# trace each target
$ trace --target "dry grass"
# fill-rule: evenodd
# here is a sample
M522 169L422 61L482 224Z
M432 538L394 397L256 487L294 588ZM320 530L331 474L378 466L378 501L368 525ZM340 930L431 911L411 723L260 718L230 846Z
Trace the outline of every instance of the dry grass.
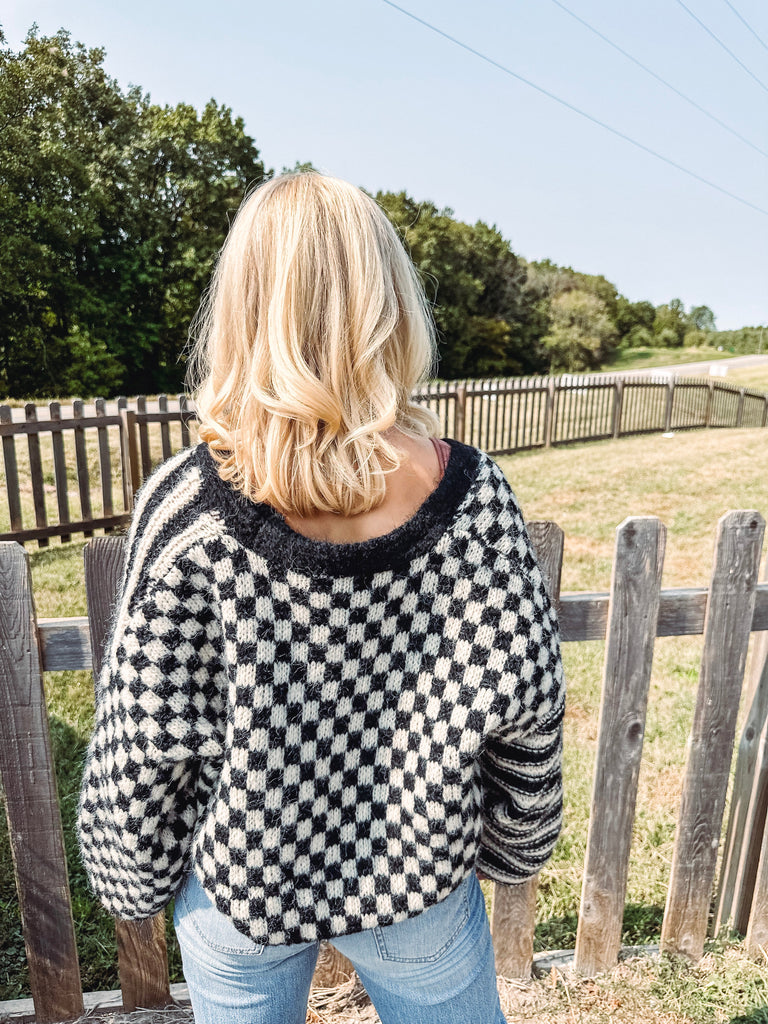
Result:
M508 1024L704 1024L767 1024L768 1008L765 996L768 980L766 966L746 960L738 949L727 944L710 950L697 965L657 955L630 955L611 971L594 978L583 978L567 967L552 966L527 983L498 977L497 982L502 1009ZM312 989L306 1020L307 1024L379 1024L379 1018L358 978L353 976L335 989ZM193 1024L194 1020L190 1007L177 1002L165 1009L130 1013L91 1011L70 1024Z
M768 391L768 363L758 366L732 369L730 367L727 374L723 379L724 381L730 383L759 390Z

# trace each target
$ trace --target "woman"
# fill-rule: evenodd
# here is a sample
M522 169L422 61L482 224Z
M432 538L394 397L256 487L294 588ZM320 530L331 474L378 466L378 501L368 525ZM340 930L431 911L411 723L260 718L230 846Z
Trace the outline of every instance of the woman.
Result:
M418 278L391 225L372 198L340 180L309 172L272 179L246 198L227 239L201 312L192 363L201 442L166 461L148 480L137 498L79 803L80 851L94 891L113 915L137 920L159 913L175 895L174 919L196 1022L303 1022L319 940L328 939L353 962L384 1024L502 1022L488 923L476 873L513 885L537 873L552 851L561 821L561 727L564 691L556 622L514 497L500 469L484 452L453 440L437 440L437 418L409 397L434 364L433 328Z

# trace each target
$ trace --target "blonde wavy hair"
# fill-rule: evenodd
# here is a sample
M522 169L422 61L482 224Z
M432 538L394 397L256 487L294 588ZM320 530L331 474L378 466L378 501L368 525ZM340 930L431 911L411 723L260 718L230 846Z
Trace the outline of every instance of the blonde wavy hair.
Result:
M199 416L200 436L218 463L220 476L255 502L266 502L284 514L307 515L319 510L351 515L373 509L384 499L387 475L401 465L401 452L381 434L394 426L413 438L435 436L440 431L437 415L410 400L412 388L435 372L436 350L432 316L416 271L384 212L371 197L347 182L315 172L281 175L257 187L243 202L228 235L192 329L188 380Z

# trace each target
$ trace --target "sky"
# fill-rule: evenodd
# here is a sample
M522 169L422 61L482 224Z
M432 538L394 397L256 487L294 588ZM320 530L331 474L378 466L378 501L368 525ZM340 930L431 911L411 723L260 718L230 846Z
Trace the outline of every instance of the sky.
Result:
M505 0L401 0L399 5L421 22L382 0L271 1L131 0L131 4L107 4L100 0L3 0L0 18L9 46L18 50L33 21L44 35L65 27L76 41L106 49L105 69L124 86L135 83L160 104L192 103L199 109L212 97L242 117L267 166L279 172L301 160L371 190L401 191L451 210L457 219L495 225L518 254L529 260L548 259L586 273L606 275L628 299L711 306L720 330L768 323L768 3L764 0ZM709 113L708 117L584 26L585 22ZM593 122L597 120L637 142L645 150ZM739 198L733 198L703 182L701 177Z

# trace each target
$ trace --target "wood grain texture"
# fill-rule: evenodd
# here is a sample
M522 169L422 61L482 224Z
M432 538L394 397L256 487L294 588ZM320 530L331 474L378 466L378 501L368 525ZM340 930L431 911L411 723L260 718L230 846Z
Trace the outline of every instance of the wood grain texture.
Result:
M85 529L93 530L98 529L119 529L128 525L131 517L129 513L122 513L108 517L90 520L86 522L69 522L49 525L44 528L32 528L0 534L0 541L15 541L22 542L46 537L59 536L64 540L70 540L72 532L81 532Z
M355 971L352 963L329 942L322 942L320 948L312 983L312 989L327 989L336 988L350 979Z
M454 425L454 436L456 440L463 442L465 438L466 424L467 391L466 386L461 384L456 387L455 396Z
M66 458L61 423L60 402L52 402L48 404L51 424L51 433L58 514L59 524L69 524L70 520ZM60 534L62 542L69 542L72 535L68 532Z
M56 619L38 619L38 627L43 671L92 670L90 642L90 632L87 616Z
M609 593L562 593L558 606L562 640L566 641L605 640L608 620ZM657 636L678 636L703 634L709 589L707 587L666 589L661 592ZM756 591L751 626L752 631L768 631L768 583L760 583Z
M719 520L714 564L707 606L701 667L694 718L688 748L688 756L661 939L662 950L698 960L703 952L735 732L735 728L754 607L761 546L765 527L764 519L755 511L730 512Z
M623 400L624 384L620 379L614 383L612 418L612 422L611 433L614 438L618 438L621 434Z
M109 414L104 417L104 423L96 416L85 416L81 419L61 417L60 408L59 414L54 424L50 419L36 419L32 421L21 422L10 419L0 422L0 436L27 435L73 430L77 427L93 427L101 425L119 425L120 420L118 414ZM95 399L96 403L105 401L102 399Z
M152 466L151 462L150 441L148 428L146 420L146 396L141 395L136 398L137 408L136 422L139 440L141 469L143 478L146 478L150 474Z
M31 482L36 524L38 528L45 528L47 524L47 516L43 480L43 474L39 436L31 433L28 437L29 471ZM26 422L37 422L37 407L32 403L26 403L25 408ZM47 547L49 543L48 537L41 537L38 541L38 547Z
M763 832L763 842L762 851L757 872L753 899L746 934L746 946L749 954L758 958L763 962L768 954L768 838Z
M4 434L2 440L4 467L11 531L15 532L22 529L22 518L17 463L14 436ZM0 427L12 424L12 414L9 406L3 405L0 409Z
M136 413L126 408L120 408L121 428L120 433L124 508L129 512L133 509L134 496L140 485L140 470L136 423Z
M165 932L165 913L161 912L153 917L138 921L115 920L120 984L124 1011L129 1013L139 1008L162 1008L171 1003Z
M137 1007L163 1007L170 1001L167 955L165 936L165 911L141 921L116 920L115 925L118 944L118 969L125 1010L130 1013ZM89 542L84 549L84 564L94 681L98 680L109 635L113 604L117 595L123 561L124 539L120 537L98 537Z
M172 453L170 437L169 423L169 419L162 419L160 423L162 458L164 460L170 458ZM169 414L167 395L160 395L158 401L159 411L162 416L171 416L175 420L179 419L179 413Z
M74 437L77 475L81 510L81 518L84 522L93 519L91 503L89 470L86 449L85 429L82 425L74 427ZM81 424L83 418L84 402L78 399L73 401L73 415L76 421ZM93 530L84 530L84 535L87 539L93 536Z
M183 448L189 447L191 442L189 427L189 423L192 418L189 403L187 396L180 393L177 397L177 401L179 409L180 419L181 443Z
M104 399L98 398L95 402L98 444L99 452L99 468L101 484L103 516L108 517L113 515L112 478L111 467L112 463L108 432L106 425L106 408Z
M666 538L666 529L656 517L636 517L625 520L617 530L609 611L609 626L605 658L596 761L575 958L576 971L589 976L610 969L617 961L620 948L632 832L645 727L648 692L652 666Z
M494 945L497 973L511 979L530 979L532 967L538 875L518 885L494 884L491 917L491 929ZM564 544L563 531L553 522L533 521L526 525L551 602L555 603L559 594Z
M41 1024L76 1017L83 1012L82 990L75 940L64 843L46 707L28 557L18 543L0 543L0 768L31 988L37 1021Z
M762 633L757 637L752 657L752 677L746 717L739 742L720 877L716 901L713 929L714 935L725 925L744 934L747 930L768 806L768 633ZM768 559L763 569L763 580L768 579Z

